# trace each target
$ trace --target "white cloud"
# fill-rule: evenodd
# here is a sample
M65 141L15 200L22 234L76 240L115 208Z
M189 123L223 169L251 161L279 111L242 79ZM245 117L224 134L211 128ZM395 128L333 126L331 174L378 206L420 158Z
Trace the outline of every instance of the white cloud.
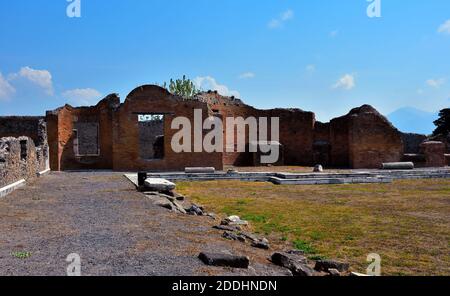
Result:
M84 89L78 89L68 90L63 93L62 96L70 101L70 103L76 106L83 106L94 105L98 102L102 95L100 92L94 89L90 88L86 88Z
M310 73L315 72L316 68L317 67L313 64L309 64L311 65L307 65L305 69L306 69L306 71Z
M438 31L439 33L450 34L450 19L448 20L439 27Z
M0 73L0 101L3 100L5 101L10 99L11 95L13 95L16 91L14 87L3 77L2 73Z
M438 88L446 82L445 78L440 78L438 79L430 79L426 81L426 84L431 87L436 88Z
M50 72L46 70L39 70L33 69L27 66L28 67L22 67L20 71L16 73L9 75L9 79L12 80L19 78L25 79L37 85L45 90L48 95L53 95L54 93L53 87L52 76Z
M341 88L339 89L349 90L353 89L356 86L355 79L354 75L350 74L346 74L338 80L336 84L333 85L333 88L336 89Z
M281 16L281 20L283 21L286 21L292 19L294 17L294 13L293 10L289 10L285 11Z
M284 23L294 18L294 11L289 9L290 10L288 10L284 12L276 18L272 19L268 24L268 27L271 29L279 28L283 26Z
M335 31L331 31L329 34L329 36L333 38L337 36L339 34L339 30L333 30Z
M252 72L247 72L243 73L239 75L239 79L251 79L255 77L255 74Z
M211 90L218 91L218 93L224 96L233 96L237 98L240 98L240 94L239 92L234 90L230 90L227 86L219 84L213 77L209 76L204 76L206 77L196 77L194 80L195 85L199 88L203 90Z

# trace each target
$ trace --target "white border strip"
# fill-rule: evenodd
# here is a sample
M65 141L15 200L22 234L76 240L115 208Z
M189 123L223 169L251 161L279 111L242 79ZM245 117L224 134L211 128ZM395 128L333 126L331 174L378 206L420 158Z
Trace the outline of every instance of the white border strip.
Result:
M27 180L23 179L16 182L6 186L2 188L0 188L0 198L7 196L9 194L19 188L26 185L26 181Z
M38 176L42 176L50 172L50 169L47 169L38 173Z

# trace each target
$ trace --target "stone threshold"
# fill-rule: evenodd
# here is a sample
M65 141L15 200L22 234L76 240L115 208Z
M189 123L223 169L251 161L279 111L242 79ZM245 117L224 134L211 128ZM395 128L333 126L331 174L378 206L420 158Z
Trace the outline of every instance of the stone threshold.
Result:
M0 198L6 197L7 195L11 193L17 189L26 185L26 181L25 179L21 179L21 180L6 186L2 188L0 188Z
M50 168L47 169L37 173L38 177L44 176L44 175L48 174L51 170Z

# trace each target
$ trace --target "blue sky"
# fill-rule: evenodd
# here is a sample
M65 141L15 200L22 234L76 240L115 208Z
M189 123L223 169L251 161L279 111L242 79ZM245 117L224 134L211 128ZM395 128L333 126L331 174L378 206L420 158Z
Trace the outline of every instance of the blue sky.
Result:
M320 0L310 1L268 0L264 1L248 0L81 0L81 18L70 18L66 16L67 0L62 0L0 0L0 115L42 115L46 111L66 104L95 104L101 97L117 92L123 98L138 85L166 81L186 74L204 88L213 87L226 94L236 94L246 102L259 108L294 107L314 111L322 121L347 113L351 108L369 103L386 115L402 107L412 107L427 111L434 112L450 105L450 0L381 0L382 18L368 18L366 10L369 3L365 0Z

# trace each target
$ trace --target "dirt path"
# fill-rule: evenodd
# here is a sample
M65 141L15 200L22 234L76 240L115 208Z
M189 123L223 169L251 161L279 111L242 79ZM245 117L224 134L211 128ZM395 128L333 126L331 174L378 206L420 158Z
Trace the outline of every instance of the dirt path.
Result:
M178 215L154 205L142 194L136 192L133 186L120 173L52 173L0 200L0 275L65 275L68 264L65 258L73 252L81 255L83 275L226 275L230 274L257 275L278 275L284 272L266 261L271 252L254 249L243 244L222 240L220 232L210 229L215 222L209 218ZM248 271L206 267L197 258L200 251L223 251L250 256L252 264ZM17 252L30 253L28 258L17 258L12 255Z

